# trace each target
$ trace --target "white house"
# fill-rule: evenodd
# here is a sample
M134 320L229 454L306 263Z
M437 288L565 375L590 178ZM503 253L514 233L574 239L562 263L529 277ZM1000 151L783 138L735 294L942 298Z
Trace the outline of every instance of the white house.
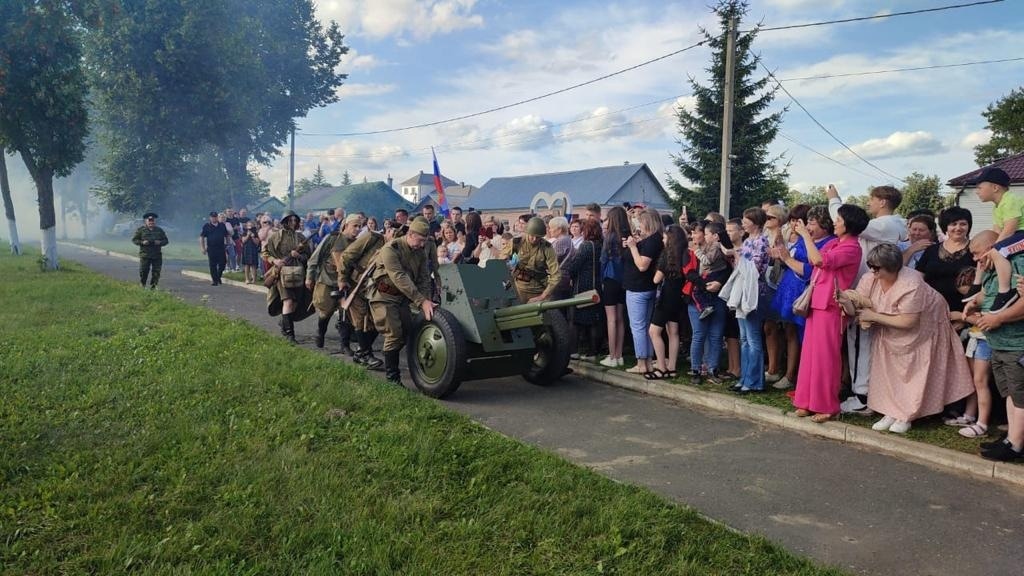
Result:
M405 199L410 202L418 205L424 197L435 191L434 180L433 173L427 174L421 171L418 175L410 178L400 184L399 194ZM450 187L459 187L460 184L442 175L441 177L442 183L446 190Z
M974 180L984 168L996 167L1005 171L1010 178L1010 191L1024 197L1024 152L1000 160L991 164L953 178L947 182L947 186L953 188L956 195L956 204L969 210L973 217L972 233L978 231L991 228L993 224L992 218L993 204L981 202L974 191L975 184Z

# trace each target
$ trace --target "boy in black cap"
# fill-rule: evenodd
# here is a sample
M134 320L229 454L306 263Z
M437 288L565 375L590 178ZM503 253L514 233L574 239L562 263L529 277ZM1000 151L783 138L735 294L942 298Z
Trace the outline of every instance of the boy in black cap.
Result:
M1012 268L1008 258L1024 249L1024 199L1016 194L1009 191L1010 179L1006 172L998 168L985 168L974 181L976 185L976 194L982 202L993 202L995 206L993 213L993 228L998 235L998 239L988 254L996 270L998 279L998 293L991 309L991 313L998 313L1013 304L1019 297L1017 290L1011 290Z
M162 266L162 246L168 245L168 239L164 231L156 225L157 214L148 211L143 217L144 225L137 229L132 239L133 244L139 246L139 269L141 286L145 289L148 277L150 280L150 288L155 289L159 282Z

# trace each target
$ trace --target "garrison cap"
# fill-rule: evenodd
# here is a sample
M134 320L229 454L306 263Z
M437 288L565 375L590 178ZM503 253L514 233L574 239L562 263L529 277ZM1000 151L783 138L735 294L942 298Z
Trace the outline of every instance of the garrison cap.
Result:
M527 224L525 232L530 235L543 237L547 231L547 226L541 217L532 217Z
M353 222L357 223L361 223L362 219L358 214L353 213L346 216L342 223L342 227L347 226Z
M414 233L424 236L430 236L430 227L426 220L421 217L416 217L408 226L408 231Z

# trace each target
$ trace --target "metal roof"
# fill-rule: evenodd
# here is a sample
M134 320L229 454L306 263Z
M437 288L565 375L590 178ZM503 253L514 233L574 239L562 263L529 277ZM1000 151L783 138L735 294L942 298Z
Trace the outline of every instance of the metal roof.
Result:
M491 210L528 208L534 196L540 192L565 192L574 206L581 207L592 202L602 205L616 204L626 201L662 208L669 207L665 190L646 164L640 163L586 169L564 172L492 178L470 197L473 208L480 210ZM638 186L627 187L639 173L642 179Z
M399 186L422 186L424 185L433 187L434 184L433 173L425 173L421 170L419 174L410 178L400 183ZM442 183L445 188L459 186L459 183L452 180L446 177L442 174L441 177Z
M996 167L1005 171L1009 177L1011 184L1017 184L1024 183L1024 153L1020 153L997 161L987 166L979 168L951 179L947 183L948 186L955 187L967 186L972 184L973 179L977 177L983 169L991 167Z
M413 205L404 199L384 182L378 181L343 186L316 188L294 201L295 211L300 213L323 211L332 208L344 208L347 213L363 212L368 216L374 216L379 219L392 217L397 208L413 209Z

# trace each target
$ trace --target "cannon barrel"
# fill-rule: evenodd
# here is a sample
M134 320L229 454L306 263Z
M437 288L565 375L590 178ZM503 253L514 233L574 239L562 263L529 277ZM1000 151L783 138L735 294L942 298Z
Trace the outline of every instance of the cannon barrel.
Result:
M596 304L601 300L598 294L594 289L567 299L516 305L494 311L496 327L501 331L517 328L542 325L543 321L543 313L548 310L580 306L587 306Z

